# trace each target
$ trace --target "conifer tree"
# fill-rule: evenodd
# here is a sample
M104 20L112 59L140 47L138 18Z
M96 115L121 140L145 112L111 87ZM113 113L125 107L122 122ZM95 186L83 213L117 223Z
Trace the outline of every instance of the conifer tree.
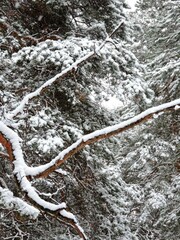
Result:
M80 238L86 239L84 231L88 239L95 240L108 239L112 240L127 239L160 239L178 237L178 219L172 214L179 215L175 205L178 200L177 149L177 131L169 137L171 127L177 126L171 115L165 116L158 121L134 128L120 135L92 145L85 144L89 133L126 120L152 106L163 102L162 93L157 87L156 82L163 80L156 68L169 62L163 60L163 54L158 61L159 49L153 48L152 42L160 39L153 27L152 17L160 18L159 13L162 4L169 12L167 22L173 22L170 12L178 14L178 7L173 8L173 0L163 5L161 0L150 5L144 1L141 10L149 16L139 29L125 10L128 4L123 0L99 0L95 1L85 0L32 0L28 1L10 0L2 2L0 26L1 31L0 38L0 117L0 206L1 210L0 223L2 238L27 239L71 239L76 240ZM159 46L168 54L172 50L174 54L178 37L177 33L167 36L175 46L167 49L161 40ZM67 159L63 158L56 162L57 156L64 151L65 157L69 148L73 151L74 141L81 150ZM148 50L140 51L133 36L143 33ZM26 164L31 167L27 168L22 163L22 168L13 160L15 156L22 157L22 151L12 151L11 144L22 149ZM175 77L173 81L174 93L165 100L170 101L172 97L178 97L178 85ZM36 166L46 166L52 162L51 168L35 173ZM177 74L177 65L175 64L168 75ZM20 179L18 174L25 169L29 173ZM163 10L158 28L164 24L162 19L167 10ZM59 206L61 214L52 210L54 206ZM6 132L10 133L9 142L2 133ZM164 80L164 87L168 85L169 92L171 88ZM29 185L23 185L25 178ZM107 134L106 130L102 134L104 138ZM56 167L62 161L61 168ZM145 72L144 63L148 66ZM164 129L167 124L167 135ZM82 141L78 146L78 138ZM148 19L152 23L148 26ZM176 59L173 54L171 59ZM173 116L179 116L175 112ZM163 226L168 226L168 230Z

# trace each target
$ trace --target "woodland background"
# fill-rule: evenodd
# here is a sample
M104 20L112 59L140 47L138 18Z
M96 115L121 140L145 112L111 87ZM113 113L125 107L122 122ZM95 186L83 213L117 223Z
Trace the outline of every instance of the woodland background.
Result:
M0 120L20 135L25 162L30 166L36 166L47 163L61 151L83 136L99 129L119 123L132 117L147 109L179 98L180 88L179 76L180 56L179 40L180 36L180 0L146 0L137 2L136 12L131 12L125 0L23 0L0 0ZM31 179L32 184L43 199L53 202L67 202L68 210L76 216L88 239L95 240L176 240L180 238L180 175L179 132L179 110L166 113L116 136L85 147L62 165L60 170L52 173L46 178ZM20 191L13 174L13 167L5 148L0 143L0 231L2 239L34 239L75 240L79 239L77 232L71 227L58 222L57 219L44 211L34 220L19 211L16 205L6 200L4 193L8 189L17 197L26 202L26 196ZM12 119L8 119L8 113L14 110L25 96L34 91L52 77L69 67L77 60L92 51L96 54L48 87L26 105L23 110ZM119 24L119 27L98 52L96 50Z

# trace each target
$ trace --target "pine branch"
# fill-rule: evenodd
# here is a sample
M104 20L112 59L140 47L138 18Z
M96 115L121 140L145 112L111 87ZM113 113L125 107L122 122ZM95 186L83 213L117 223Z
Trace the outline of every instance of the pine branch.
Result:
M48 213L53 215L55 218L59 218L64 223L73 227L82 239L87 239L82 229L79 225L76 219L73 214L68 212L65 210L66 206L64 202L58 205L53 204L42 199L38 194L34 187L33 188L29 180L32 176L36 178L46 177L76 153L82 149L86 146L99 141L109 138L134 127L151 119L154 117L156 118L163 113L169 111L174 111L180 109L180 98L171 102L160 105L156 107L152 107L130 119L120 123L94 132L84 136L77 141L69 147L64 150L55 158L49 163L38 167L28 167L25 162L23 156L22 150L20 144L20 140L19 136L15 132L0 121L0 143L6 148L9 158L12 162L14 167L14 171L13 172L18 184L21 191L25 193L28 200L36 207Z
M28 168L24 160L24 159L20 143L20 139L17 133L16 133L10 128L0 121L0 142L8 152L10 161L12 161L13 165L13 173L20 190L24 193L26 198L34 207L31 206L26 203L26 208L23 209L27 212L30 212L35 208L50 214L55 218L61 219L61 223L62 222L74 228L77 233L81 238L85 240L86 238L83 229L79 225L74 215L66 210L66 205L64 202L59 204L54 204L50 202L46 201L39 196L38 191L32 186L30 181L30 177L26 175L26 168ZM8 202L8 198L4 198L7 200Z
M121 22L113 31L103 42L98 48L85 55L85 56L77 60L69 67L64 70L60 73L56 75L52 78L47 81L40 87L33 92L30 93L25 96L19 104L11 113L7 115L7 118L11 119L15 117L21 112L22 112L25 107L28 103L28 102L39 95L43 92L47 90L47 88L56 82L62 80L71 73L75 70L93 57L96 56L105 45L106 43L110 41L110 39L118 30L124 23L125 22Z
M179 110L180 100L180 99L178 99L171 102L160 105L159 106L150 108L143 112L130 119L118 124L114 125L115 126L110 126L100 130L97 130L89 134L82 137L70 146L64 150L56 157L50 162L44 165L37 167L32 168L28 168L26 174L32 176L36 177L34 178L46 177L60 166L71 157L82 149L86 146L111 137L123 132L134 127L143 123L146 122L154 117L157 117L163 113L169 111Z

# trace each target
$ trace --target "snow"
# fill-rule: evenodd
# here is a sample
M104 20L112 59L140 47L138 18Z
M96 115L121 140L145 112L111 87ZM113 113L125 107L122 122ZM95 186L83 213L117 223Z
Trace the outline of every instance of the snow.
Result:
M9 189L0 187L0 204L2 204L8 209L13 209L13 208L19 211L21 215L26 215L33 219L36 219L40 212L39 210L23 201L23 200L17 197L14 197L12 192Z
M149 207L154 208L152 209L157 210L163 208L167 205L166 201L165 196L160 193L151 192L150 196L150 200L149 198L148 203Z
M31 99L41 94L42 91L47 87L48 87L55 82L65 76L69 73L77 69L79 65L86 61L95 55L98 55L105 45L106 43L111 42L111 37L119 28L123 23L123 21L119 23L119 24L113 31L110 35L106 37L106 38L98 47L94 46L94 50L93 51L87 50L85 55L73 62L73 58L68 55L66 58L66 53L65 51L63 55L61 52L61 58L65 58L63 62L65 63L66 68L56 75L50 79L46 81L46 82L33 92L30 93L26 95L14 110L9 114L6 115L7 119L11 119L13 118L20 113L22 113L25 106L28 104ZM13 55L13 59L14 63L18 62L19 61L21 57L20 57L19 53ZM38 50L37 48L36 51L31 54L29 58L34 58L35 55L36 60L39 55ZM52 58L51 56L51 61L55 61L59 59ZM47 51L51 51L48 48L45 52L45 54L49 55L51 54L47 54ZM48 40L44 43L47 48L46 44L48 44ZM40 47L39 46L39 50L41 49L42 52L42 44L40 49ZM86 42L85 38L83 41ZM55 55L57 55L56 52ZM83 47L82 45L81 48Z
M126 1L130 7L132 9L130 11L134 12L136 9L135 5L136 5L137 0L126 0Z
M64 145L64 143L61 137L55 136L54 137L49 134L47 134L46 138L38 138L40 139L34 138L28 142L28 145L30 145L34 143L37 144L38 150L42 151L44 153L50 153L54 148L54 150L58 148L56 147L61 147L61 149Z
M159 106L150 108L134 117L119 124L114 125L109 127L107 127L101 130L98 130L90 134L83 136L83 138L82 138L84 142L88 141L88 140L104 134L107 134L115 131L119 129L121 129L134 123L144 118L150 114L154 114L160 112L158 111L163 111L163 110L180 104L180 99L177 99L177 100L167 103L160 105Z
M22 151L19 140L20 140L18 134L8 127L1 121L0 122L0 131L12 145L13 154L15 158L13 162L14 166L14 170L13 172L22 190L23 191L27 193L27 196L37 204L43 208L52 211L60 210L59 213L64 217L66 217L73 220L80 231L83 233L83 231L80 226L79 226L75 217L72 213L66 211L64 208L66 208L66 203L63 202L59 204L55 204L48 202L41 198L36 190L31 184L27 177L25 169L31 169L33 172L33 168L30 168L26 165L24 160ZM1 196L0 201L4 201L4 203L8 206L12 204L13 204L19 207L20 211L22 210L22 213L26 215L31 215L33 219L34 218L38 217L39 211L25 203L24 201L17 198L14 198L11 192L3 190L0 186L0 190Z
M175 107L175 111L176 110L180 109L180 106L176 105Z
M108 99L110 100L105 101L105 100L101 102L101 105L105 108L110 111L115 110L123 106L123 104L119 99L114 96L113 96Z
M87 54L83 57L74 62L74 63L61 72L45 82L42 86L35 90L35 91L28 94L24 97L16 109L15 109L9 114L7 116L8 119L12 119L14 117L18 114L22 112L23 112L24 107L28 104L29 100L30 100L38 95L40 95L41 91L52 84L56 81L64 76L68 73L72 71L74 70L72 69L76 69L79 64L85 61L89 58L93 56L95 54L94 51L91 51L91 52Z
M82 144L83 142L85 143L90 140L101 136L105 134L105 135L116 131L135 123L151 114L158 114L159 111L162 111L168 108L173 107L180 105L180 99L178 99L171 102L160 105L159 106L150 108L139 114L134 117L115 125L107 127L103 129L99 130L97 130L89 134L83 136L69 147L65 149L61 152L53 159L48 163L34 168L26 167L25 172L26 170L26 175L30 175L33 176L37 175L41 173L52 166L57 164L57 166L58 166L57 162L61 162L65 156Z
M77 222L76 218L75 217L72 213L69 212L64 209L60 211L60 214L64 217L69 218L67 219L71 219L75 222Z
M115 125L107 127L103 129L95 131L92 133L83 136L77 141L67 148L65 149L56 157L50 162L44 165L32 168L33 167L29 167L25 164L21 148L19 141L20 139L18 135L4 124L4 123L0 121L0 131L11 141L14 151L15 159L14 163L15 167L14 172L20 174L21 172L20 179L27 175L29 175L34 176L39 174L55 164L58 160L63 159L65 155L66 155L74 149L76 149L82 142L86 142L91 139L93 139L102 135L110 133L123 128L132 124L144 118L148 115L151 114L155 114L168 108L171 107L175 106L180 105L180 99L176 100L168 103L163 104L159 106L150 108L147 110L130 119Z
M60 167L60 169L57 169L56 172L62 175L67 176L68 174L68 172L64 170L63 171Z
M35 202L44 208L47 209L54 211L60 209L66 208L66 204L64 203L58 204L56 205L48 202L39 197L34 187L32 187L32 186L28 179L27 180L25 169L30 167L26 165L24 160L22 151L19 140L20 139L18 135L11 129L4 124L4 123L0 121L0 132L11 142L14 156L15 160L13 162L14 166L14 170L13 172L17 179L23 191L25 191L30 198Z
M171 102L160 105L156 107L152 107L130 119L115 125L107 127L103 129L95 131L94 132L81 137L80 139L64 150L56 157L50 162L44 165L37 167L28 167L24 160L22 151L20 143L21 139L19 138L18 134L8 127L0 120L0 132L11 142L14 156L15 160L13 161L14 167L14 173L20 185L21 189L27 193L28 197L32 199L35 203L39 205L45 209L48 209L52 211L60 210L60 214L63 216L73 220L76 224L77 220L73 214L65 210L67 204L63 203L59 204L54 204L46 201L39 196L35 188L31 184L27 178L28 175L34 176L39 174L51 167L51 166L56 165L58 166L57 162L59 163L67 155L72 151L79 148L80 149L83 144L90 140L103 135L108 134L121 129L130 125L152 114L157 114L162 111L168 108L173 107L177 108L178 105L180 105L180 98ZM26 214L30 214L35 217L39 213L32 208L27 205L24 209L25 209ZM17 204L21 204L19 200L16 201L12 199L13 195L9 192L4 192L4 199L8 199L7 195L10 197L8 198L13 200L11 201ZM159 208L159 202L157 206L157 198L154 203L153 197L150 203L153 208ZM162 200L160 195L158 195L158 199Z

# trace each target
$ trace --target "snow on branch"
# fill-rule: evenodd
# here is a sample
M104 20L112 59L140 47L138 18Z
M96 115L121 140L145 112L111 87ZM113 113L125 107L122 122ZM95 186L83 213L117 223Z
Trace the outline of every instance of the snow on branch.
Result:
M64 202L60 204L54 204L50 202L46 201L40 197L36 190L31 184L28 177L27 177L25 169L29 168L28 167L25 162L24 159L20 143L21 140L17 133L7 126L0 120L0 142L6 149L9 155L9 159L12 161L14 169L13 173L16 179L20 189L25 193L27 198L38 208L43 211L47 212L55 217L59 217L64 224L72 226L83 239L87 239L82 229L79 225L75 216L71 213L65 210L66 206ZM9 204L8 199L8 194L12 200L11 202L17 206L19 206L20 203L18 199L14 199L11 193L6 189L4 190L0 188L0 193L1 193L0 197L2 197L4 203ZM29 215L31 211L31 214L35 216L34 211L34 207L30 208L31 207L27 204L25 210ZM36 214L39 210L37 210Z
M90 59L94 56L96 56L105 45L106 43L111 41L111 38L118 30L124 23L123 20L113 31L103 42L97 49L95 47L94 51L92 51L87 54L81 58L77 60L69 67L65 69L60 73L48 80L41 86L33 92L30 93L25 96L19 104L11 113L7 115L7 118L11 119L18 115L19 113L23 111L24 107L27 105L30 100L36 97L46 90L46 89L54 83L60 80L61 80L70 73L77 69L77 68Z
M67 160L75 154L86 146L99 141L102 140L109 138L120 133L132 128L135 126L147 121L152 118L157 118L158 114L162 113L166 111L177 110L179 109L178 105L180 105L180 99L177 99L177 100L154 107L150 108L130 119L122 122L118 124L111 126L105 128L100 130L97 130L89 134L85 135L78 140L70 146L61 152L50 162L44 165L32 168L27 167L25 171L27 176L29 175L37 178L40 177L45 177L47 176L54 171Z
M132 128L135 126L147 121L152 118L156 118L164 112L169 111L175 110L179 110L180 99L177 100L154 107L150 108L143 112L130 119L115 125L107 127L103 129L95 131L82 137L77 141L67 148L63 150L60 154L47 164L36 167L30 167L25 163L22 151L20 142L21 140L17 133L0 121L0 142L4 147L9 155L9 159L12 161L14 169L13 173L21 190L26 194L26 198L35 206L33 207L28 204L26 204L18 198L14 198L11 192L4 186L0 187L0 194L1 200L7 207L9 203L13 204L16 208L24 204L24 210L20 207L20 211L25 211L26 215L31 215L35 218L38 214L40 210L54 217L61 222L65 224L73 227L82 239L87 239L82 228L79 225L74 215L66 210L66 203L54 204L50 202L46 201L39 196L35 188L32 186L30 181L31 177L39 178L40 177L45 177L54 171L67 160L80 150L86 146L101 140L109 138L122 132Z
M13 194L9 189L0 187L0 204L1 204L7 209L12 210L16 210L21 214L19 215L24 215L29 217L31 219L36 219L39 214L39 210L36 208L28 204L24 201L16 196L15 198Z

